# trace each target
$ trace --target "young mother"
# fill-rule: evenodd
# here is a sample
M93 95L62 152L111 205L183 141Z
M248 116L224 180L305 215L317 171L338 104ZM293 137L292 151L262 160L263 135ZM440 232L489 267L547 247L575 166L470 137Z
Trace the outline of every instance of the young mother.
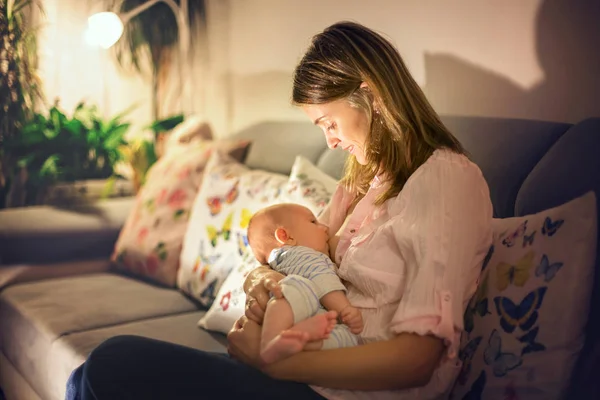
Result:
M295 399L421 399L445 398L460 368L457 354L465 307L476 287L480 267L491 242L492 208L488 188L478 167L468 160L461 145L444 126L409 73L396 49L380 35L356 23L336 23L317 35L295 71L293 100L324 133L330 148L340 147L350 153L345 175L321 221L329 225L331 255L339 267L339 275L347 282L349 301L363 312L362 346L300 353L270 366L260 365L260 326L268 297L267 289L283 276L263 267L251 272L246 281L247 299L246 312L228 335L231 358L143 338L126 336L113 338L100 345L71 377L68 398L99 399L143 398L190 399L226 398Z

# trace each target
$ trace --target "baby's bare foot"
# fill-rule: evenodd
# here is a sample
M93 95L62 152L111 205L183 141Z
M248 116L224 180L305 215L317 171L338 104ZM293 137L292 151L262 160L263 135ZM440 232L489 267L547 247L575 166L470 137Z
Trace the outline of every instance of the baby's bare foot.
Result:
M329 337L329 335L334 328L337 322L337 313L334 311L328 311L328 312L316 315L300 322L293 326L290 330L309 333L309 341L315 341L325 339Z
M289 330L288 331L284 331L273 339L267 345L261 352L261 357L264 363L268 364L276 362L291 356L302 351L304 347L309 340L309 333Z

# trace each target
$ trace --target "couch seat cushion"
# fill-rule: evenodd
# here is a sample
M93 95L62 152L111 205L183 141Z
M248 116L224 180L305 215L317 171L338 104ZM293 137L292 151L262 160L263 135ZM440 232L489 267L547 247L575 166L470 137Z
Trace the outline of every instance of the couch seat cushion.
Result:
M67 209L45 206L15 208L0 210L0 263L7 265L21 263L43 264L90 259L104 258L111 254L118 235L134 203L134 197L126 197L99 201L86 206L80 206Z
M47 369L52 371L52 378L48 382L46 390L49 398L63 399L65 392L65 384L71 371L82 363L90 352L103 341L117 335L137 335L166 341L211 352L226 352L226 336L218 333L211 333L197 327L197 322L204 314L204 310L188 313L151 319L71 334L61 337L52 344L48 361Z
M162 288L114 274L103 273L28 283L11 286L0 293L0 319L1 323L0 348L17 369L28 379L30 384L43 398L47 398L43 392L47 374L52 372L47 366L50 348L53 342L62 336L74 333L132 322L197 311L197 306L176 290Z

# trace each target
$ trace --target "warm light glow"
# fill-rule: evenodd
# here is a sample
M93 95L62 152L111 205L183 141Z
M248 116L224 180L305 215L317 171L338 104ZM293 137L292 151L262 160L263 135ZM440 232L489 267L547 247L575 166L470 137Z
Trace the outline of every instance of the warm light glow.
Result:
M119 39L123 32L123 23L118 15L112 12L101 12L88 17L88 27L85 34L86 42L90 45L95 46L99 46L106 49L115 44Z

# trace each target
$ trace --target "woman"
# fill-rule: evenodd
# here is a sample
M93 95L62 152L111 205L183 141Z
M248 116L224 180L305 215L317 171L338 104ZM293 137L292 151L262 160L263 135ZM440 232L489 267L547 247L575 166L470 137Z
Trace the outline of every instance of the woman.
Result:
M356 23L337 23L316 36L294 73L293 100L324 132L329 148L341 147L350 153L345 175L321 221L329 225L331 255L339 267L339 274L347 283L349 300L363 312L362 346L300 353L272 365L261 365L259 356L261 323L269 292L282 276L264 267L250 273L244 286L248 294L245 314L229 333L229 358L142 338L116 337L100 345L81 368L76 370L69 384L86 399L149 398L218 398L313 399L331 398L398 399L443 398L451 387L460 366L456 356L465 306L475 290L481 263L491 243L492 210L488 188L479 169L466 158L459 142L448 132L409 73L396 49L382 36Z

